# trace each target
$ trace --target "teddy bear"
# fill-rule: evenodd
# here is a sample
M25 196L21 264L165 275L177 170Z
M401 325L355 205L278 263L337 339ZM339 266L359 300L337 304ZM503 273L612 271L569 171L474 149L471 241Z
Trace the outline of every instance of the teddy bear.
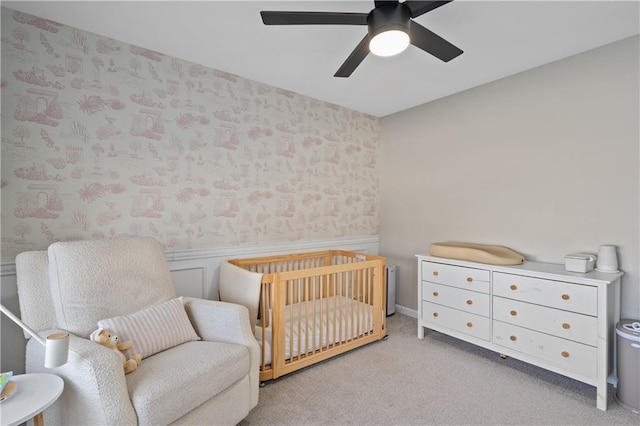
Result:
M121 351L127 350L133 346L132 341L119 342L119 337L113 330L106 328L100 328L91 333L90 338L91 340L117 352L122 360L125 374L135 371L141 362L141 355L137 354L128 360L126 357Z

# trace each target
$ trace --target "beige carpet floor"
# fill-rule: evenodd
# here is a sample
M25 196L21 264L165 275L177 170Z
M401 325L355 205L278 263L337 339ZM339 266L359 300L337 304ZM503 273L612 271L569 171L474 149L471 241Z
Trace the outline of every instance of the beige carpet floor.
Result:
M402 425L407 424L470 425L483 424L506 425L640 425L640 417L622 408L612 397L615 391L611 386L608 412L596 409L596 388L510 358L502 360L498 354L427 329L425 340L417 340L417 323L415 319L396 313L388 319L388 340L374 343L268 383L260 392L259 404L240 425Z

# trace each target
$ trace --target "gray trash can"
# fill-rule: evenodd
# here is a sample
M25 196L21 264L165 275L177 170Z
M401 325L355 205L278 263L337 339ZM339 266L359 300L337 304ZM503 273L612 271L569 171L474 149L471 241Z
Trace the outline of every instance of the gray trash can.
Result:
M617 360L617 369L618 377L617 392L616 396L619 403L625 408L636 414L640 414L640 320L636 321L632 320L621 320L616 326Z

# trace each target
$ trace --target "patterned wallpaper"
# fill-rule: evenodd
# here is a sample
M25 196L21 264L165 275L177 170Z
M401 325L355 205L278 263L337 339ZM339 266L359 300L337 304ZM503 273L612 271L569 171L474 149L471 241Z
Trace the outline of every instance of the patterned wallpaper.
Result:
M2 7L1 143L2 149L1 206L2 260L11 262L20 251L46 248L49 243L60 240L114 238L131 235L154 236L169 249L207 248L378 235L378 168L380 139L378 118L199 65Z

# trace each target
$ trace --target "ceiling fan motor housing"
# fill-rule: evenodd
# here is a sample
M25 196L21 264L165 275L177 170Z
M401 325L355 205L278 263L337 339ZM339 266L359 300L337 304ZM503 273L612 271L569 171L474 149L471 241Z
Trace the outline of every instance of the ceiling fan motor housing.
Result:
M398 30L409 34L409 28L411 16L411 12L408 7L400 3L390 4L377 7L371 11L367 17L368 31L369 37L371 38L375 37L379 33L391 30Z

